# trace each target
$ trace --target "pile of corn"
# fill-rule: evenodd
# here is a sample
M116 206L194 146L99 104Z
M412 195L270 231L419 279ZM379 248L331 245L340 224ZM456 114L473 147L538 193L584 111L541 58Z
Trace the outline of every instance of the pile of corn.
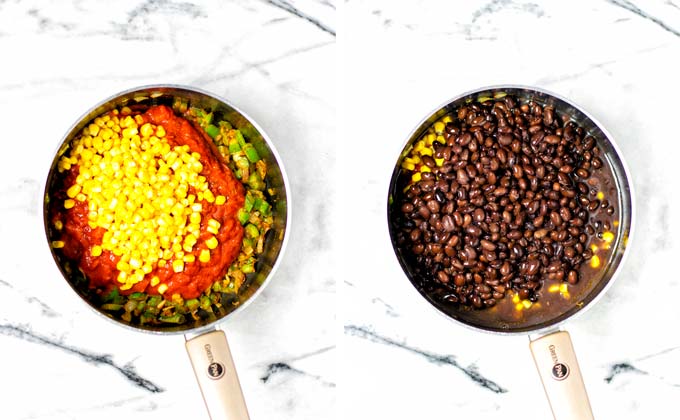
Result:
M434 152L433 145L435 141L446 145L446 141L443 136L444 130L447 123L452 121L452 117L448 115L433 124L418 142L404 152L403 159L401 165L402 168L413 172L411 176L411 183L405 188L408 189L412 183L420 182L423 172L431 172L431 168L422 163L422 156L433 156ZM443 165L444 158L434 158L435 164L439 167Z
M188 145L171 147L165 138L164 127L144 122L140 115L131 116L129 108L123 108L120 112L116 110L95 119L72 144L68 156L62 156L58 162L58 172L65 172L76 164L79 171L74 184L67 188L67 197L63 204L65 209L73 208L77 202L87 202L89 227L106 229L101 245L95 245L89 251L93 257L99 257L105 251L109 251L119 258L117 265L120 290L128 290L156 268L171 264L174 272L182 272L186 263L195 263L196 255L192 254L200 236L202 201L222 205L226 200L224 196L214 196L205 177L201 175L202 167L200 154L190 151ZM198 260L203 263L210 261L210 251L218 247L218 241L214 235L204 242L207 248L198 253ZM206 222L210 233L217 234L220 224L217 220L211 219ZM163 294L168 286L160 283L155 275L149 282ZM55 241L53 247L63 246L63 242Z

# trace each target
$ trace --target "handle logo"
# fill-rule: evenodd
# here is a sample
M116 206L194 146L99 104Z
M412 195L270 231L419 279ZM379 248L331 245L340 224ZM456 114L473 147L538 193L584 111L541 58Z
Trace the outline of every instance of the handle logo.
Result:
M214 360L214 357L209 344L204 345L207 357L210 363L207 370L208 377L213 380L217 380L223 377L225 373L225 369L223 364Z
M568 365L559 361L556 353L556 349L554 345L550 345L549 348L552 360L554 364L551 370L552 376L556 381L561 381L567 378L570 372Z
M562 363L556 363L552 368L552 374L553 378L559 381L566 379L566 378L569 374L569 370L568 366Z
M213 362L208 366L208 370L207 371L208 375L211 379L216 380L220 379L224 374L224 367L221 363L217 362Z

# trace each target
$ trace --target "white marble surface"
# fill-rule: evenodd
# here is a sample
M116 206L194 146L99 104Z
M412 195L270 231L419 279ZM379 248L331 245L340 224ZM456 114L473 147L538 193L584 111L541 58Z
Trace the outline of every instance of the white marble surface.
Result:
M340 225L329 215L337 199L330 188L336 171L334 74L335 12L333 2L308 0L230 1L187 1L161 0L107 2L81 1L49 2L0 0L0 110L4 149L0 159L0 419L208 419L186 352L183 336L157 337L128 331L100 319L73 294L51 261L43 235L40 208L41 187L52 155L69 125L92 105L121 90L150 83L179 83L200 87L230 99L258 122L268 132L286 165L294 197L292 234L284 261L274 279L252 305L224 323L253 419L327 419L335 406L335 276L331 250L337 243L328 233Z
M348 0L343 6L339 39L342 56L341 136L348 143L341 161L351 161L356 171L350 171L344 191L351 200L346 210L357 224L343 236L348 247L344 259L357 262L347 266L339 299L344 330L341 388L343 419L501 419L544 420L552 417L524 337L501 337L469 331L440 316L417 294L401 271L391 250L386 224L386 205L389 177L407 135L423 117L451 97L478 87L504 83L536 85L566 96L594 114L615 137L630 165L638 202L638 232L620 277L603 299L589 311L564 326L572 334L596 419L678 419L676 406L680 393L680 311L677 261L680 249L680 183L677 176L680 135L675 127L678 118L680 35L680 4L676 1L523 1L517 0L396 2ZM486 388L473 380L476 376L491 381Z

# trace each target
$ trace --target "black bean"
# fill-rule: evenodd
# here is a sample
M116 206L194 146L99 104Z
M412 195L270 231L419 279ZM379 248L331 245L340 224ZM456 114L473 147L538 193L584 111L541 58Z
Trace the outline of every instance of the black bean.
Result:
M577 284L579 279L578 272L574 270L570 270L572 271L569 271L567 278L568 283L572 285L573 285Z
M422 163L431 168L433 168L437 165L436 164L433 158L429 156L426 155L422 157Z
M474 221L479 223L484 221L485 217L485 213L484 212L481 208L477 208L473 213L473 219Z
M480 242L482 248L489 251L493 251L496 249L496 245L493 243L487 240L482 239Z
M451 216L447 214L442 217L441 221L443 230L447 232L453 232L455 229L454 221L452 217Z

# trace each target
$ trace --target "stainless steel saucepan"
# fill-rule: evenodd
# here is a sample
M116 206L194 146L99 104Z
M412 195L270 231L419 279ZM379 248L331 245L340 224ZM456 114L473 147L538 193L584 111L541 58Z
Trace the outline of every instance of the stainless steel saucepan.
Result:
M246 420L249 416L224 331L218 329L220 323L237 312L244 309L264 288L271 279L279 264L287 243L291 217L290 208L290 192L283 164L273 144L261 128L250 118L226 100L197 88L174 85L155 85L131 89L117 94L101 102L85 113L69 130L61 142L52 164L46 181L45 198L43 205L46 237L49 245L53 227L49 225L47 211L50 191L58 174L56 168L59 157L67 150L72 141L95 117L113 109L134 105L139 108L161 104L171 106L176 99L188 101L190 105L209 110L241 131L252 144L267 164L267 186L273 191L272 202L273 226L266 238L263 254L259 254L255 273L251 274L238 292L239 305L235 307L224 306L215 317L176 325L147 326L124 321L105 312L92 302L82 288L76 286L79 274L57 253L52 250L52 255L63 276L73 289L96 313L122 327L144 333L161 335L184 334L188 353L207 408L212 419Z
M393 248L404 273L416 290L443 315L458 324L476 331L501 335L522 335L529 334L531 351L556 420L586 420L594 418L569 334L563 328L564 324L594 305L601 298L617 277L632 239L635 207L631 178L622 156L611 135L592 117L582 109L568 100L557 95L538 88L510 85L478 89L459 95L433 111L410 134L397 160L390 184L388 204L388 222ZM552 306L528 311L516 318L502 316L501 311L488 309L474 310L438 299L435 292L426 286L418 274L413 260L398 246L395 222L399 212L391 201L403 193L405 173L401 164L410 149L436 121L448 114L454 113L462 105L503 97L510 94L521 103L532 101L544 106L551 105L558 116L574 121L596 140L596 145L600 148L603 167L610 172L611 183L607 187L608 199L616 209L613 231L614 238L606 255L597 270L589 270L581 274L580 287L569 299Z

